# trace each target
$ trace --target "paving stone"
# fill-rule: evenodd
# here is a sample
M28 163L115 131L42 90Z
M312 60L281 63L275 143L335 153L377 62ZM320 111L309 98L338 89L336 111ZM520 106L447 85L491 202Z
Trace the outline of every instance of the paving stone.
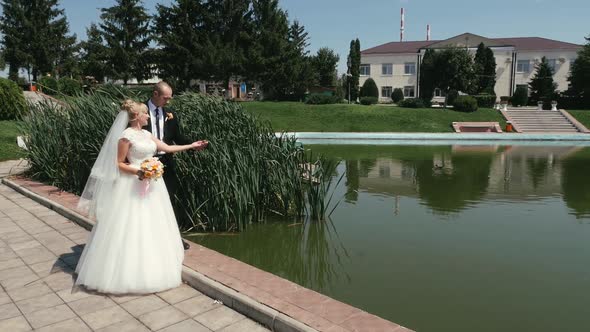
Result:
M92 331L80 318L76 317L76 318L69 319L65 321L49 325L44 327L40 329L34 330L37 332L75 332Z
M8 296L8 294L2 291L0 291L0 305L2 305L8 303L12 303L12 299Z
M76 317L75 313L66 305L65 304L57 306L51 308L40 310L29 314L25 314L25 316L34 329L38 328L66 320L72 318Z
M38 283L28 286L7 290L8 293L12 299L12 300L16 302L24 300L35 297L37 297L53 292L46 284L42 283Z
M0 320L2 320L15 317L22 315L21 314L17 306L13 303L6 303L8 304L1 305L0 308Z
M33 270L32 270L27 266L18 266L20 267L16 267L0 271L0 281L13 278L16 277L21 277L19 276L34 274Z
M192 319L188 319L170 326L158 331L161 332L210 332L211 330ZM244 331L251 332L246 330L242 330Z
M45 277L51 274L59 272L67 272L73 270L64 262L60 260L57 260L49 260L42 262L36 263L28 266L40 277Z
M205 312L193 318L198 322L210 329L215 331L235 323L245 318L246 317L229 308L224 306Z
M14 258L3 261L0 261L0 270L4 270L17 267L23 266L26 264L19 258Z
M158 330L163 328L174 324L180 322L189 318L188 316L179 310L171 306L166 306L166 307L147 313L138 317L139 320L149 328L152 330Z
M161 298L170 304L174 304L191 298L196 296L203 295L193 288L184 284L176 288L163 292L156 294Z
M117 303L120 304L133 300L148 296L150 295L110 295L110 298Z
M222 306L220 303L214 302L214 300L206 296L202 295L175 304L173 306L182 311L189 316L193 317L204 312L206 312L219 307Z
M16 304L24 315L35 312L40 310L54 307L64 303L55 293L51 292L51 293L21 301L16 302Z
M0 285L6 290L14 289L32 285L43 282L40 277L33 273L34 274L29 274L23 275L8 279L0 281Z
M123 308L134 316L137 317L143 314L159 309L168 305L166 302L154 295L150 295L121 304Z
M101 296L99 295L95 295L74 287L75 288L69 289L65 289L57 292L57 295L66 303L68 303L76 301L85 298L95 296Z
M41 245L41 243L34 239L32 239L32 240L24 242L14 243L16 244L12 244L9 246L13 249L12 250L18 253L20 251L18 250L33 248L42 246Z
M150 330L144 325L136 319L128 320L110 325L104 328L96 330L98 332L149 332Z
M59 291L65 289L71 289L74 283L73 278L71 274L66 272L57 272L48 276L43 279L51 289L55 291Z
M102 309L111 307L117 304L109 298L105 296L92 296L90 297L86 297L82 299L75 301L69 303L70 308L77 314L81 316L90 313L95 312Z
M91 313L82 316L82 319L94 330L96 330L116 323L128 320L134 318L119 306L114 306L109 308L104 309Z
M31 327L25 318L21 315L21 316L14 317L9 319L1 320L0 323L0 331L15 332L27 331L31 331L32 329Z
M245 331L252 332L266 332L271 331L263 326L249 319L243 319L220 330L220 332L241 332Z

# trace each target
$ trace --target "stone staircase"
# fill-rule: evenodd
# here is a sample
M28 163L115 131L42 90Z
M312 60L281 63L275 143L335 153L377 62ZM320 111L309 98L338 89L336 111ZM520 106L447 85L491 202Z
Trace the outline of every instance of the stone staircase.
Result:
M515 108L501 111L506 120L511 122L516 132L527 133L585 133L590 132L585 127L573 118L570 114L563 110L552 111L546 110L540 111L536 109L526 108Z

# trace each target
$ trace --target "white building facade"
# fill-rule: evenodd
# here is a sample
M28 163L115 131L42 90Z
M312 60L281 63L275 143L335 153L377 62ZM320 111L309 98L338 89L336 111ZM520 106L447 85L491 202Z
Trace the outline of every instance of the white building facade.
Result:
M444 40L396 42L380 45L361 52L360 79L360 86L370 77L376 82L380 94L379 101L384 102L391 101L391 92L396 88L402 88L405 98L419 97L419 78L421 59L427 49L440 49L450 47L464 47L474 54L479 44L483 42L485 46L490 47L494 54L496 62L496 79L495 92L498 99L502 96L511 96L519 85L527 86L535 73L535 68L544 55L554 71L554 80L557 84L557 90L562 91L567 90L570 67L582 46L570 43L536 37L504 38L488 38L467 33ZM441 95L440 90L435 90L435 99Z

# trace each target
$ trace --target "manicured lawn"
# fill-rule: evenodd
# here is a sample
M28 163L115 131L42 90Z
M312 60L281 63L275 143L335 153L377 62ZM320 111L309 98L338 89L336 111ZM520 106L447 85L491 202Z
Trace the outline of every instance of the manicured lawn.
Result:
M274 130L279 131L297 131L302 132L306 131L321 132L454 132L450 124L455 121L498 121L503 129L505 122L500 113L491 109L480 109L473 113L464 113L451 110L435 109L415 109L403 108L386 105L375 105L371 106L340 104L326 105L308 105L296 102L242 102L243 106L247 111L263 120L270 121Z
M17 159L24 156L24 154L20 148L16 145L17 128L16 121L0 121L0 161L15 159Z
M575 117L578 121L584 125L585 127L590 129L590 110L567 110L571 115Z

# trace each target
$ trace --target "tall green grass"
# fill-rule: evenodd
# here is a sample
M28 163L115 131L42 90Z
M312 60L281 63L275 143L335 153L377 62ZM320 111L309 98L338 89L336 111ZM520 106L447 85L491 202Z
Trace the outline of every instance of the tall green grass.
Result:
M178 216L182 228L186 230L203 230L224 231L241 230L247 224L264 220L270 213L301 218L307 216L317 220L325 219L326 213L327 182L313 183L302 178L302 174L310 164L317 164L315 177L324 181L330 181L332 172L328 162L322 159L315 160L296 143L294 138L286 135L276 135L268 123L262 123L242 109L241 105L218 98L189 93L176 97L172 106L180 120L184 135L192 139L207 139L211 143L205 151L180 153L176 155L181 187L175 201L185 213ZM128 97L140 98L130 90L109 85L90 94L69 99L67 106L59 106L53 103L29 104L30 112L23 120L21 129L28 138L29 149L27 155L31 164L31 176L65 190L79 194L82 190L105 137L118 111L121 100Z

